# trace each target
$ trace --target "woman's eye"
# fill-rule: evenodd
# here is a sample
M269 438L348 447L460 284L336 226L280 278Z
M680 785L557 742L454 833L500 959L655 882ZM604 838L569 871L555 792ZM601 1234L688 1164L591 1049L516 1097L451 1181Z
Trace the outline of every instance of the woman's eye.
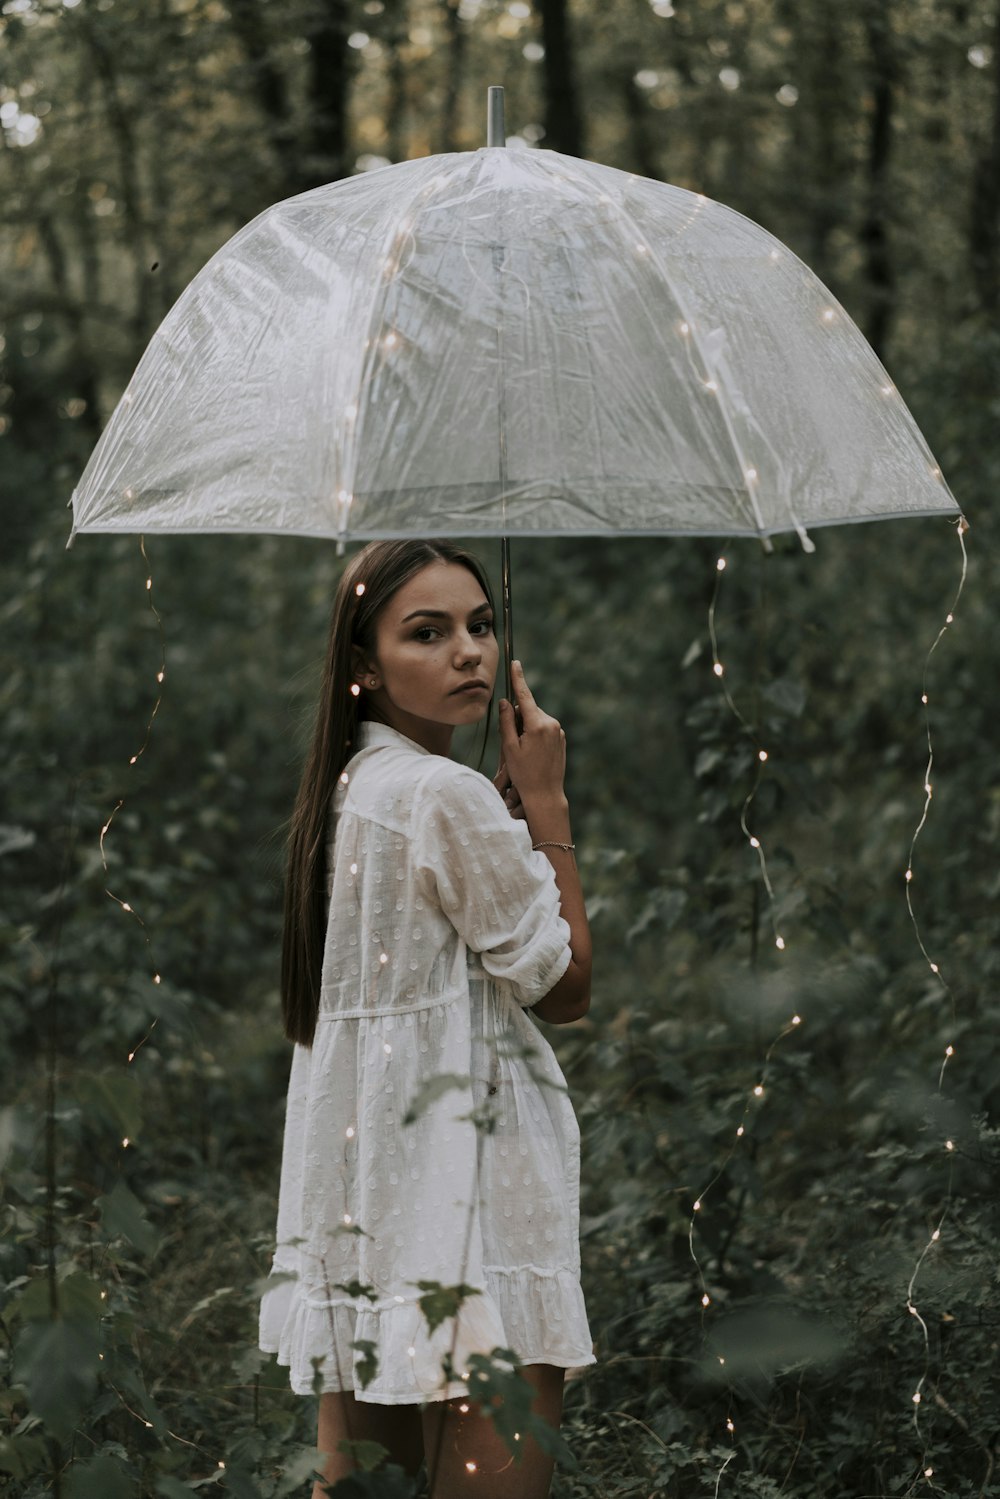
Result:
M414 638L426 641L431 639L434 635L438 633L432 626L424 626L417 629L414 633Z
M483 634L488 634L492 633L493 627L493 621L490 619L486 619L475 622L472 627L473 631L477 630Z

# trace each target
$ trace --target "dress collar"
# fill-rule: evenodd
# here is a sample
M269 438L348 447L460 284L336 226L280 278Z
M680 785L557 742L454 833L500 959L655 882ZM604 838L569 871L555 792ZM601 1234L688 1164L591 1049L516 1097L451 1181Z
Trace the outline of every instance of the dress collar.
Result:
M359 724L356 739L358 750L381 745L393 745L410 749L422 755L431 755L433 752L386 724L372 720L364 720Z

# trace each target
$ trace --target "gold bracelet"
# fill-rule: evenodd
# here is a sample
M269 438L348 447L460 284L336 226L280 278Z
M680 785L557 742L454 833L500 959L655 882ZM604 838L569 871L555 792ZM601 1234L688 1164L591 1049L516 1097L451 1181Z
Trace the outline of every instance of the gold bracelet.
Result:
M565 851L571 851L575 850L575 843L565 843L547 840L532 844L532 849L537 850L546 847L555 847Z

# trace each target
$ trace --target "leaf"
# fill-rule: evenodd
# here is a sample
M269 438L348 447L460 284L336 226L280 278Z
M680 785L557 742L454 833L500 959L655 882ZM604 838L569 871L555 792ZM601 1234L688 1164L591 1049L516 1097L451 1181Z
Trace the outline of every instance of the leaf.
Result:
M89 1114L108 1124L121 1136L134 1141L139 1133L141 1121L141 1107L138 1080L131 1074L121 1067L104 1073L79 1074L74 1080L74 1091L85 1115Z
M0 857L9 853L18 852L33 847L36 841L35 831L11 825L0 825Z
M454 1089L466 1090L471 1084L471 1076L451 1073L438 1073L427 1079L418 1090L402 1119L404 1125L412 1124L425 1109L439 1097Z
M473 1295L482 1294L478 1288L461 1283L454 1286L442 1286L440 1282L421 1280L410 1284L416 1284L423 1293L418 1299L418 1303L428 1324L429 1332L433 1333L447 1318L456 1316L464 1300Z
M725 758L724 750L715 746L709 746L700 751L695 759L694 772L696 778L703 778L712 772Z
M100 1209L103 1232L109 1240L124 1237L143 1253L152 1254L159 1242L159 1236L146 1218L143 1206L120 1179L111 1193L96 1199L96 1206Z
M354 1370L356 1377L365 1390L378 1371L378 1359L375 1350L377 1345L371 1340L362 1339L354 1342L350 1345L361 1352L362 1357L355 1361Z
M339 1480L326 1492L337 1499L414 1499L417 1492L415 1480L407 1475L402 1468L395 1464L390 1464L372 1473L353 1473Z
M156 1493L164 1499L192 1499L196 1491L188 1485L170 1475L160 1475L156 1483Z
M376 1470L389 1454L389 1450L382 1444L374 1440L344 1438L337 1442L337 1451L352 1456L358 1465L366 1472Z
M69 1471L65 1491L67 1499L133 1499L139 1484L119 1461L107 1455L100 1455L87 1462L74 1462Z
M513 1350L495 1347L488 1356L477 1352L467 1359L469 1372L468 1385L470 1396L479 1403L481 1416L490 1417L517 1464L523 1459L525 1435L531 1435L543 1449L572 1470L579 1465L560 1433L532 1410L535 1391L520 1371L520 1359Z
M45 1444L41 1437L29 1434L21 1436L16 1434L10 1436L0 1435L0 1472L7 1472L17 1479L24 1479L46 1467L48 1462Z
M96 1389L99 1366L99 1327L97 1321L67 1320L60 1318L47 1323L31 1322L22 1329L15 1348L16 1380L25 1386L29 1405L56 1437L67 1441Z
M791 717L799 717L805 706L807 694L803 684L790 678L785 677L776 679L762 688L761 696L781 713Z

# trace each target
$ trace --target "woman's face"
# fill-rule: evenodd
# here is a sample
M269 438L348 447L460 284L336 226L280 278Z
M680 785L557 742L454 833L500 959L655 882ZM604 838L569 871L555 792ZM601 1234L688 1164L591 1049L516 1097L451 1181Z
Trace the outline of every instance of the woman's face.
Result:
M493 613L477 578L463 565L438 560L427 565L396 592L376 619L376 650L355 677L375 716L435 753L448 754L454 727L480 722L488 711L498 662L498 645L493 630Z

